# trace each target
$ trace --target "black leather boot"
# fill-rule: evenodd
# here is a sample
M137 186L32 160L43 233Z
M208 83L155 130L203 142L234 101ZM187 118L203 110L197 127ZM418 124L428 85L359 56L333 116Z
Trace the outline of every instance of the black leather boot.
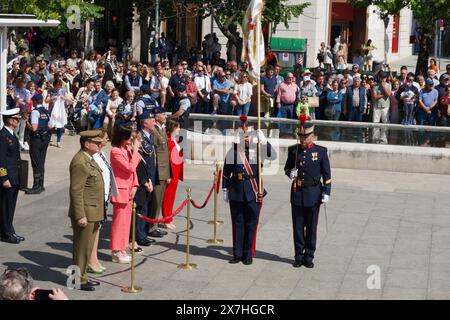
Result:
M36 194L40 194L42 192L40 184L40 175L34 175L33 178L33 187L25 192L25 194L30 195Z

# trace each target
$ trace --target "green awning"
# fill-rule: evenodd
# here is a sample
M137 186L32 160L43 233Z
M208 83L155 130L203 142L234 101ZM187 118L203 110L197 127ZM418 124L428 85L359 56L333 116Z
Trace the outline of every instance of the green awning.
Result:
M301 38L280 38L272 37L270 42L270 46L272 50L277 51L296 51L305 52L306 50L307 39Z

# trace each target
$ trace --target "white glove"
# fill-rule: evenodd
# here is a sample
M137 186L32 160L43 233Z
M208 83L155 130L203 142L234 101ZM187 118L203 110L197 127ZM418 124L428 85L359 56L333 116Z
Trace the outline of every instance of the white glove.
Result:
M330 197L330 196L326 194L322 194L322 203L327 203L329 201Z
M266 144L267 140L265 136L264 135L264 134L261 129L257 129L256 134L258 139L261 143Z
M223 189L223 199L225 202L229 202L228 194L228 190L227 189Z
M298 169L293 169L290 171L290 175L289 175L291 180L292 180L297 177L298 173Z

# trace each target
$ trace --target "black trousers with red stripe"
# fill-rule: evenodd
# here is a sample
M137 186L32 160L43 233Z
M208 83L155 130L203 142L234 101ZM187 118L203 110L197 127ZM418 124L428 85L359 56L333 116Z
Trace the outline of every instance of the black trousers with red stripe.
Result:
M233 237L233 254L235 258L239 258L246 259L254 256L255 250L257 230L261 208L261 203L257 203L256 201L243 202L231 201L230 199L230 207L232 223Z
M305 207L292 205L292 216L294 240L295 254L295 260L299 262L305 261L308 262L312 262L314 258L314 253L316 249L317 229L318 219L319 213L318 206L310 207Z

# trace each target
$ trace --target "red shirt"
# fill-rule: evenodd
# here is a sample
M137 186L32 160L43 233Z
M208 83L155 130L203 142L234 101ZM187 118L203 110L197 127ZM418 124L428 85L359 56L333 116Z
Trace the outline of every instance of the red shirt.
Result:
M450 97L446 96L441 96L443 97L439 98L440 108L441 116L447 116L449 111L450 111Z

